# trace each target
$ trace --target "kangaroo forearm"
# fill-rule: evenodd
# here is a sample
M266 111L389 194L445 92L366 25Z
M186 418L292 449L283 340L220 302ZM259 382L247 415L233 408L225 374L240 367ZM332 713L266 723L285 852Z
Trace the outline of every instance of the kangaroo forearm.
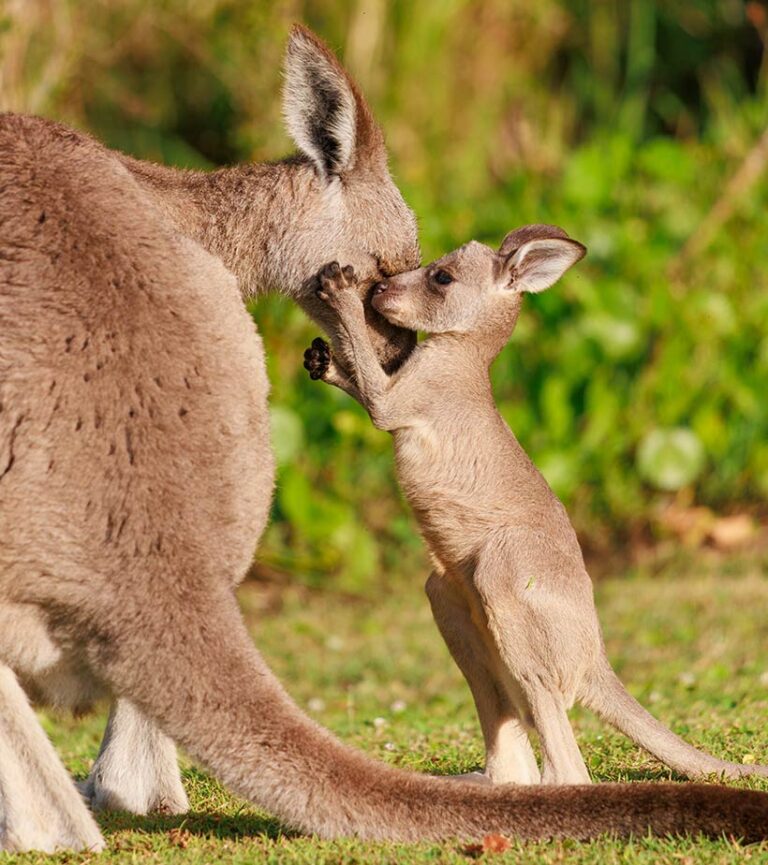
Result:
M355 383L334 361L332 361L327 372L323 377L324 382L337 388L345 392L360 404L367 408L365 401Z
M325 304L336 320L335 331L337 335L334 347L351 375L359 395L358 399L368 411L375 425L380 429L393 430L402 418L392 391L396 380L400 384L403 378L403 368L397 369L391 376L383 369L371 338L371 332L355 274L350 266L341 268L337 262L331 262L318 273L318 288L315 296ZM415 334L411 333L411 337L415 342Z
M359 313L341 315L340 342L343 355L348 361L350 369L366 407L370 409L389 389L391 380L382 368L370 339L361 308Z
M382 371L370 344L366 347L360 340L357 331L354 338L348 340L350 365L354 381L349 383L356 393L347 390L368 412L372 421L377 428L390 431L397 427L401 418L394 390L394 379ZM362 333L366 333L364 327Z

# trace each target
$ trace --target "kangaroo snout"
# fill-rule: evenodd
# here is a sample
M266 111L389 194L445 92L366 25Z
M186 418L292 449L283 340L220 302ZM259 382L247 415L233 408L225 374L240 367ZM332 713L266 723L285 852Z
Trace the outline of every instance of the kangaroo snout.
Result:
M391 322L395 320L393 316L395 317L400 307L400 302L404 289L403 283L399 283L394 279L390 278L385 280L380 281L373 286L371 293L371 304L373 308Z

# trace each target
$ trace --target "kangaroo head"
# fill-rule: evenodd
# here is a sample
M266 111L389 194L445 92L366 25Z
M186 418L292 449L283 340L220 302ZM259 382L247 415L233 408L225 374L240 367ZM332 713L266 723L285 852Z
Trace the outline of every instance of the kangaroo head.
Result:
M312 170L298 206L292 249L285 253L293 258L294 284L301 286L298 300L312 316L325 325L326 310L316 307L312 279L322 265L333 258L353 265L358 276L361 293L367 295L372 284L387 275L416 267L420 259L416 220L389 174L384 137L359 89L324 42L304 27L297 24L292 31L286 51L283 109L287 129ZM370 323L382 341L398 339L393 327L374 314ZM401 335L400 342L412 347L412 338Z
M584 256L586 248L559 228L547 225L531 225L517 229L506 236L498 252L483 244L473 241L424 267L389 278L373 287L372 306L391 322L401 327L432 333L448 333L497 334L501 327L505 341L514 327L524 292L540 292L554 284L565 271Z

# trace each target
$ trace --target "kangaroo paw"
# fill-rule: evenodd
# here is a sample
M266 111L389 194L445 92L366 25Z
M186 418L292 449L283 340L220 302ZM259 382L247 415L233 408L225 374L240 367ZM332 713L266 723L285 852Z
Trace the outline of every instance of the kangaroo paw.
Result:
M308 371L311 379L315 380L322 379L327 375L331 362L331 351L327 342L318 336L313 341L310 347L305 350L304 355L304 366Z

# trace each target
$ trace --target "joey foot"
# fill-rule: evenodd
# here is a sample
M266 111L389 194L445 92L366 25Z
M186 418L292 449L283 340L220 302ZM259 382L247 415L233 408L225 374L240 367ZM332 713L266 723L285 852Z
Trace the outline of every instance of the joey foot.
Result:
M308 370L311 379L316 380L324 378L327 374L329 370L331 362L331 352L330 347L324 339L317 337L312 342L311 346L304 351L304 368Z

